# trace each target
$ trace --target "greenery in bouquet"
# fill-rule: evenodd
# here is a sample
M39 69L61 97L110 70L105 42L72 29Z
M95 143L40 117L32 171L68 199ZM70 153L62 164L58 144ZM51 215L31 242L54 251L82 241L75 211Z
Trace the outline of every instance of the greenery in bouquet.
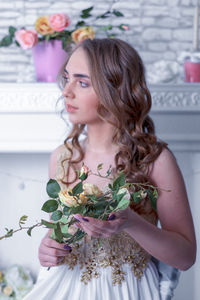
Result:
M67 14L63 13L57 13L46 16L42 16L38 17L35 23L35 29L28 30L24 27L20 29L9 25L9 32L0 42L0 47L5 47L9 46L13 43L20 47L24 49L30 49L34 47L37 43L41 41L58 40L62 40L62 47L66 50L67 46L72 44L76 44L87 38L93 39L95 36L95 32L94 27L97 20L103 20L107 18L116 17L123 17L123 15L120 11L113 9L111 4L111 8L102 14L96 16L92 16L93 6L86 9L82 10L80 14L80 18L77 22L74 29L68 30L69 25L70 27L70 19ZM125 31L129 29L127 25L121 24L117 26L113 26L109 24L105 26L98 26L98 30L103 30L107 37L115 37L114 29L117 28L122 31Z
M24 226L28 216L22 216L19 221L19 228L15 230L6 228L6 234L0 238L1 239L12 236L15 232L26 229L29 236L35 227L44 226L52 229L51 238L61 243L72 244L82 239L87 234L75 226L77 219L73 216L76 214L80 214L84 217L91 217L103 220L108 220L111 213L128 208L132 201L138 203L147 197L150 202L153 209L156 210L156 202L158 195L157 188L149 184L133 183L127 182L124 172L120 172L115 178L111 178L111 165L104 176L101 174L102 164L98 164L96 173L92 173L87 166L83 164L81 170L77 170L79 179L79 182L72 188L61 189L59 184L55 179L50 179L47 184L46 189L50 199L45 202L42 207L42 210L50 214L50 221L42 220L30 227ZM109 183L103 191L96 185L84 182L90 174L102 177L103 178L107 178Z

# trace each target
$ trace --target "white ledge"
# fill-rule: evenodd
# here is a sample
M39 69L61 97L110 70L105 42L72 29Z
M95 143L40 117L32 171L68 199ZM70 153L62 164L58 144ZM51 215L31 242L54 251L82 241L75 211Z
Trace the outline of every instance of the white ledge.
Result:
M34 152L38 153L43 152L50 152L61 143L62 143L66 135L66 125L57 113L62 109L61 100L56 107L57 100L61 96L61 92L55 83L26 83L22 84L16 83L0 83L0 125L1 129L0 134L0 152ZM185 84L172 85L168 84L150 85L149 87L152 97L152 106L151 115L155 123L157 135L162 139L168 142L171 149L178 151L200 151L200 83L189 83Z
M42 112L49 113L55 112L55 106L58 99L61 94L61 92L55 83L0 83L0 113L6 112L17 113L17 112L24 113L38 113ZM195 112L200 111L200 83L184 83L186 84L171 85L167 84L151 85L149 87L152 97L152 111L157 112L179 111L180 112L188 111Z

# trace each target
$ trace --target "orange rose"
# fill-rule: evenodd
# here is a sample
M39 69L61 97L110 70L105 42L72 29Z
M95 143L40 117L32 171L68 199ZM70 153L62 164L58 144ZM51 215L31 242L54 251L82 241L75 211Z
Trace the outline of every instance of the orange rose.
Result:
M69 20L68 16L66 14L62 13L56 13L58 14L54 14L50 16L48 20L49 20L49 24L52 29L57 32L59 32L63 31L65 27L69 26L70 21Z
M90 26L87 26L79 28L72 33L72 38L75 43L79 43L84 40L88 38L93 39L94 39L95 35L95 33L92 27Z
M38 41L38 37L36 32L34 30L30 30L20 29L22 30L17 30L15 33L15 38L16 40L20 45L22 49L29 49L33 48Z
M44 35L51 34L55 31L50 27L48 17L46 16L42 16L40 17L36 20L35 27L36 31L40 34Z

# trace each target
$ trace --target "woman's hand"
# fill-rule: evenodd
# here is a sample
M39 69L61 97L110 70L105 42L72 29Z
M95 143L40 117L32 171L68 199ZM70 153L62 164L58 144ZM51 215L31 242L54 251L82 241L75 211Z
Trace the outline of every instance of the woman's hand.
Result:
M65 244L61 244L50 238L50 235L52 231L52 230L53 229L49 230L46 236L42 239L39 249L38 254L39 260L41 265L45 267L51 267L56 266L62 263L64 259L64 257L68 255L71 251L71 247Z
M79 222L76 223L76 226L85 232L90 236L99 237L109 237L113 234L117 233L124 230L128 227L130 226L132 219L133 221L133 216L134 212L129 208L127 208L127 209L119 211L120 212L110 214L110 215L107 221L103 221L95 218L89 217L84 217L79 214L74 215L74 216Z

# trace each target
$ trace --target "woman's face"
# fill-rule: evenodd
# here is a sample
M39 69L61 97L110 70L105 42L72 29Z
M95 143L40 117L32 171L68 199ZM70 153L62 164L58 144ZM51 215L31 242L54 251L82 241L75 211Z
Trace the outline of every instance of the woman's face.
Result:
M64 84L63 95L65 98L65 103L66 111L68 112L70 121L75 124L92 124L100 121L97 113L97 109L99 101L95 92L92 86L87 58L87 57L83 49L80 47L73 53L68 62L65 68L64 73Z

